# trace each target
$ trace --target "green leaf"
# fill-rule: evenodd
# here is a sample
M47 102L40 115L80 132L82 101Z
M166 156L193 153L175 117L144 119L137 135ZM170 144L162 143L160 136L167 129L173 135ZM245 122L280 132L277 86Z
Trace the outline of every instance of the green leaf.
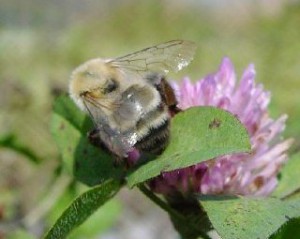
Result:
M221 155L236 153L241 152L246 152L250 150L250 143L247 131L237 118L228 112L215 107L193 107L179 114L172 120L171 131L171 141L167 148L160 157L140 167L128 176L128 182L129 186L133 186L137 184L145 181L158 175L163 171L169 171L190 166Z
M113 198L102 206L100 210L95 211L95 213L88 218L85 222L71 232L67 237L71 239L80 238L93 238L97 235L103 233L113 226L117 219L120 214L121 208L121 204L117 198ZM80 184L72 183L64 192L58 199L54 206L50 209L52 210L47 214L47 218L46 222L48 226L54 224L57 219L61 214L71 203L78 194L77 190L78 191L86 190L86 186Z
M47 239L65 238L72 230L80 225L91 215L100 207L110 199L118 192L121 187L120 182L115 180L110 180L98 186L96 186L82 194L76 199L72 203L64 212L49 231L44 238Z
M54 106L54 111L51 123L51 130L61 153L64 167L67 172L72 173L80 181L88 185L93 186L113 177L118 177L121 173L121 171L113 166L113 160L110 154L90 144L87 138L87 132L92 129L93 126L91 120L80 111L68 97L64 96L57 99Z
M300 188L299 171L300 173L300 153L297 153L292 156L284 167L281 172L281 177L278 186L273 194L274 196L282 198L287 196L291 194Z
M40 163L41 161L41 159L36 155L34 151L20 143L17 138L16 135L12 134L8 134L0 138L0 147L4 147L12 150L24 156L34 163Z
M85 114L82 113L69 97L64 95L59 97L55 100L55 103L53 109L54 113L63 117L70 124L74 127L80 131L87 130L89 130L81 128L84 126L86 118ZM88 122L88 127L92 127L92 122Z
M263 239L268 238L275 232L285 223L292 218L300 216L300 201L285 201L275 198L241 198L214 196L205 196L198 198L200 199L200 203L206 212L214 228L223 239L241 239L239 238L248 239Z
M121 204L118 200L113 199L107 202L101 209L96 211L90 218L88 218L86 222L74 230L69 236L70 239L81 238L95 238L100 235L107 231L108 229L112 227L115 222L116 222L121 211Z
M293 219L291 220L280 228L278 232L270 237L272 239L299 239L300 237L300 218L296 218L298 219Z

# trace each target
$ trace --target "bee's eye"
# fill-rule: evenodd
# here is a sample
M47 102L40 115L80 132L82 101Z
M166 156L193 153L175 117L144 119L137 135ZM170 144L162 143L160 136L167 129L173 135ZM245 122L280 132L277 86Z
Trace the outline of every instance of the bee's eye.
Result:
M103 90L103 94L105 94L110 93L114 91L118 88L118 84L117 83L114 79L110 79L109 82L108 82Z

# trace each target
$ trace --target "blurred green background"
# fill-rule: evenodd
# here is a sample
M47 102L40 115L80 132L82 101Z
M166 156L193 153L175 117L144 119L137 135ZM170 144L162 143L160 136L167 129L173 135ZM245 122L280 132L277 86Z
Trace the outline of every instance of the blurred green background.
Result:
M148 0L144 1L122 0L100 1L58 0L48 1L44 0L10 1L0 0L0 176L0 238L36 238L44 232L71 200L85 187L74 182L61 172L59 157L56 146L49 131L52 103L56 96L67 91L69 77L72 70L81 63L91 58L119 56L152 45L173 39L188 39L197 43L198 49L194 60L190 66L178 74L171 74L170 78L178 80L187 75L196 80L217 69L222 57L229 56L232 60L239 76L249 63L254 63L257 71L257 81L263 83L266 89L272 91L271 114L274 119L286 112L289 116L285 136L295 138L294 151L300 149L300 78L300 2L284 0L244 1L198 0ZM140 193L123 190L120 195L78 230L73 233L72 238L176 238L177 236L164 212L154 208ZM135 204L138 199L140 205Z

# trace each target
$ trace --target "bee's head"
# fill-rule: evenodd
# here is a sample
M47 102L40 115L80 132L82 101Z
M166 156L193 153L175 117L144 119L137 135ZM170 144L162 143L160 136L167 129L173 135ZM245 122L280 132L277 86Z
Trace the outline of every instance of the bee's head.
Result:
M69 88L69 92L71 96L75 102L81 109L85 109L84 105L84 101L90 99L94 100L100 103L100 107L102 102L103 104L108 103L114 101L118 95L120 88L118 79L119 77L118 72L108 65L104 60L100 59L93 59L83 64L74 70L72 74L70 83Z

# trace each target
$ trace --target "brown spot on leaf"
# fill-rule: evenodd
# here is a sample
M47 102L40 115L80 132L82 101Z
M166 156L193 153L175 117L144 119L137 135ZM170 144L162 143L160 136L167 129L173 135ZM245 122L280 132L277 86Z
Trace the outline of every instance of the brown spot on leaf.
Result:
M211 121L209 125L209 129L219 128L221 124L221 120L219 119L215 119L217 118L213 119L213 121Z

